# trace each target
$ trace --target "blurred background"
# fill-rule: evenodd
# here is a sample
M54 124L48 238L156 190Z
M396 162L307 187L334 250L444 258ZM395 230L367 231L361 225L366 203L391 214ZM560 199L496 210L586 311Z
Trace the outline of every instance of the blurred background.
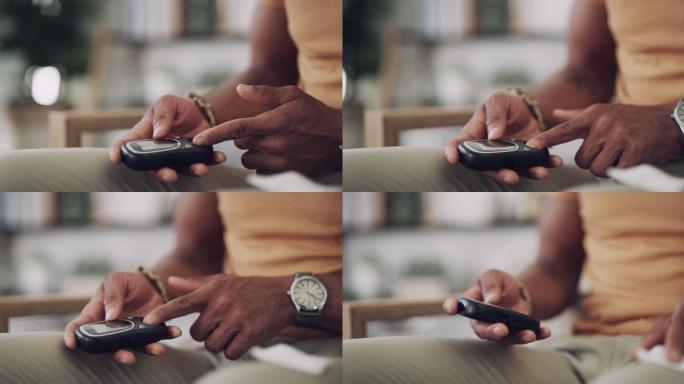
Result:
M0 295L36 295L48 293L88 296L92 294L107 274L115 270L129 270L141 265L151 267L171 251L176 243L171 223L173 207L178 195L168 193L0 193ZM61 330L74 315L61 316L31 316L10 318L10 332L34 330Z
M162 95L169 93L182 94L188 91L203 92L217 85L224 79L245 69L249 61L248 37L258 0L1 0L0 5L0 93L0 150L51 147L47 130L48 111L77 109L81 110L147 107ZM84 138L83 146L106 146L124 132L113 131ZM240 153L231 143L221 145L224 151ZM239 164L239 156L229 156L229 163Z
M533 193L344 193L344 214L345 248L344 256L345 300L382 299L407 299L426 300L443 298L451 294L465 291L481 273L490 268L497 268L515 276L523 271L537 256L538 244L538 232L535 224L544 195ZM368 323L368 337L395 335L448 335L462 337L475 337L466 318L458 317L434 316L430 317L416 317L406 321L383 322L377 321ZM576 317L576 311L568 310L547 323L557 335L569 334L572 320Z
M529 89L539 84L561 68L566 58L566 38L573 0L344 0L344 63L347 77L344 113L345 148L364 147L364 110L425 106L474 106L495 91L516 87ZM406 130L400 136L398 145L443 145L460 127Z

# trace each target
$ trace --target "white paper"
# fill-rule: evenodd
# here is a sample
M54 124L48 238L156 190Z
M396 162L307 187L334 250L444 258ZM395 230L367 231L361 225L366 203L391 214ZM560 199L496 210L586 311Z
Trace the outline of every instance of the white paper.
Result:
M625 169L610 168L607 172L608 176L622 184L646 191L659 192L677 192L684 191L684 178L675 177L651 165L645 164Z
M294 171L290 171L273 175L263 176L264 175L250 174L247 178L247 182L257 188L265 191L276 192L333 192L340 191L341 187L332 187L316 183L299 173Z
M276 365L314 376L319 376L334 362L330 358L307 354L287 344L278 344L268 347L261 347L255 346L250 349L250 354L256 359L263 362Z
M672 369L682 372L684 372L684 358L677 363L670 362L666 356L666 348L662 345L658 345L648 350L642 349L637 352L637 360L642 363L649 363Z

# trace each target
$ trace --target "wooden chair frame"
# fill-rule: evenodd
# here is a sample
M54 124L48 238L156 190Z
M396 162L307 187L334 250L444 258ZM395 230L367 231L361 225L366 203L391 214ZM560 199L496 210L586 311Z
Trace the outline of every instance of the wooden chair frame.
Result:
M364 113L364 138L366 147L382 147L399 145L400 134L407 130L465 125L474 114L475 108L470 106L448 108L444 107L428 107L368 110Z
M343 303L343 338L348 339L363 338L367 337L367 326L369 321L396 321L409 319L413 317L428 316L434 316L442 314L442 308L443 302L446 298L422 300L392 299L383 299L356 301L347 301Z
M90 296L57 294L52 294L48 295L18 295L0 296L0 333L5 333L9 332L9 319L13 317L37 315L62 315L80 312L90 299Z
M78 147L82 146L82 134L88 132L103 132L116 129L129 128L139 121L145 112L145 109L129 109L89 110L51 111L48 115L48 125L49 143L50 147Z

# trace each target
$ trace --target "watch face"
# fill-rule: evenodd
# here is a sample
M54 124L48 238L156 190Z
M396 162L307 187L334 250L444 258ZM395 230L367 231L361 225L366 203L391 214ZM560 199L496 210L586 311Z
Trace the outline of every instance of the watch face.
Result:
M308 310L318 310L326 300L326 293L322 285L315 278L302 278L297 281L292 289L291 297L301 308Z

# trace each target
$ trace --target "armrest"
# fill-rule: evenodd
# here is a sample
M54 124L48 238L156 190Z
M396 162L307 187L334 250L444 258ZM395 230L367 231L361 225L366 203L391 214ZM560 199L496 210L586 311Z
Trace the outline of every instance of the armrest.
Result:
M390 321L405 320L413 317L428 316L433 316L442 314L442 305L445 298L441 299L418 300L412 299L384 299L357 301L347 301L343 303L343 335L344 339L363 338L367 337L367 323L370 321Z
M399 136L402 131L412 129L457 126L465 125L475 112L475 107L469 106L459 107L426 107L391 109L367 110L364 115L364 138L366 147L372 147L395 146L399 144Z
M129 128L139 121L146 110L135 108L133 109L91 110L51 111L48 115L48 126L49 142L51 147L80 147L82 143L81 137L83 132L100 132L124 128Z
M0 333L6 333L9 329L9 318L19 316L62 314L78 313L87 303L92 296L76 295L50 294L48 295L30 295L32 296L20 295L0 296Z

